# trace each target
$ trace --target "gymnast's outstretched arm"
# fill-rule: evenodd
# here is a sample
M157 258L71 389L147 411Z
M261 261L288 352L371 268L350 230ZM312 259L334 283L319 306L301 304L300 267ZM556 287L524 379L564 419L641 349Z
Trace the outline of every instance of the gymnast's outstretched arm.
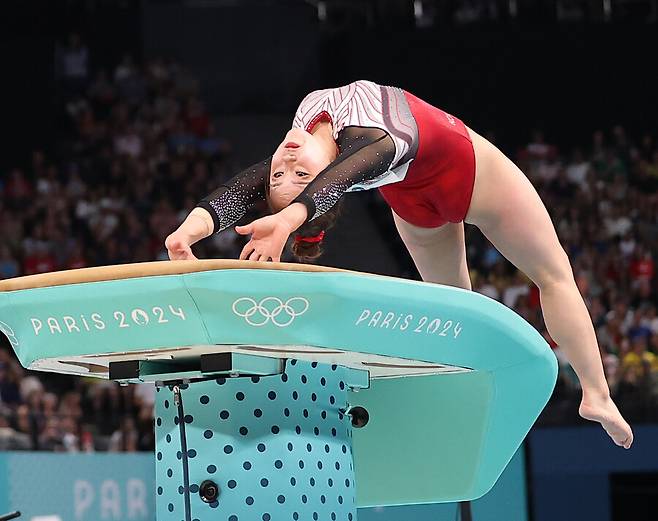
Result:
M269 174L271 157L247 168L216 189L210 194L201 200L175 232L168 236L165 242L169 255L172 260L195 258L190 249L191 245L208 236L223 230L236 222L245 215L249 207L265 197L265 183Z
M232 225L245 215L249 207L258 201L264 200L266 181L270 173L271 157L249 167L232 178L226 183L221 185L198 203L197 207L207 210L210 214L213 222L211 233L217 233Z

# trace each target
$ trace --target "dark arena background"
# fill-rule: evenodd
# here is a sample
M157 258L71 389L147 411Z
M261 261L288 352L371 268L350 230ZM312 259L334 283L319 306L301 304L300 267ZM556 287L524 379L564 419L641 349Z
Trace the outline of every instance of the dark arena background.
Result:
M499 253L475 226L465 225L468 264L473 289L514 310L547 340L560 368L554 394L492 492L468 505L432 504L358 509L360 521L498 520L503 521L658 521L658 287L655 264L658 242L658 0L134 0L10 1L0 5L0 128L0 279L60 270L168 259L164 242L201 198L241 169L271 154L289 128L297 105L308 92L365 79L402 88L455 115L498 146L529 178L548 210L593 322L611 394L636 435L629 451L616 447L600 427L579 417L580 384L560 347L550 338L542 317L538 288ZM24 370L6 337L0 334L0 513L20 510L31 521L155 520L154 387ZM339 221L327 236L318 264L416 280L421 279L395 228L390 210L376 189L346 196ZM246 240L230 229L193 246L198 258L237 258ZM247 224L266 209L258 206L242 220ZM282 261L295 261L287 249Z

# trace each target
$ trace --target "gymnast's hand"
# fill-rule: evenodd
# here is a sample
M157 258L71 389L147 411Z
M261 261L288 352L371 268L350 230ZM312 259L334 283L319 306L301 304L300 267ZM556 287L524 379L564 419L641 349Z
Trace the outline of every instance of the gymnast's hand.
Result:
M265 261L271 260L276 262L280 262L281 254L289 236L293 231L289 223L278 214L274 214L256 220L244 226L236 226L236 232L242 235L251 234L251 238L242 251L239 258L243 260L247 259L258 261L258 260Z
M167 249L170 260L195 260L197 259L192 252L188 236L177 231L167 237L165 241L165 245Z
M258 219L247 225L235 227L236 232L242 235L252 234L251 238L241 252L240 259L258 260L280 262L280 257L288 237L306 221L307 213L306 206L300 203L293 203L275 214Z

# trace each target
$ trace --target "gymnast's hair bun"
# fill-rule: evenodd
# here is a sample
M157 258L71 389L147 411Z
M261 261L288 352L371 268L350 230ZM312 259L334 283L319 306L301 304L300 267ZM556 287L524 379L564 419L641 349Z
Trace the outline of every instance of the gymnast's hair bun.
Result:
M309 263L320 257L323 252L322 246L326 230L332 227L337 219L340 211L340 204L337 204L328 211L322 215L300 227L294 237L294 241L292 245L292 252L299 262L304 263Z
M322 243L324 236L324 231L320 231L318 235L296 235L292 247L292 251L296 258L301 262L310 262L320 257L323 251L322 248Z

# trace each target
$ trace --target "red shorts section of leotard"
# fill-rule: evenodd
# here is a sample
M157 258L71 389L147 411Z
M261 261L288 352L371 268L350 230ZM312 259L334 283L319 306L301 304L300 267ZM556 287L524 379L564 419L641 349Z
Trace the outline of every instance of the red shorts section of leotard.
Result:
M462 121L410 94L405 91L405 95L417 124L419 135L419 144L415 159L410 164L404 180L400 182L383 186L379 189L387 203L398 215L411 224L422 227L438 227L448 222L461 222L467 214L471 199L475 177L475 157L472 143L466 127Z

